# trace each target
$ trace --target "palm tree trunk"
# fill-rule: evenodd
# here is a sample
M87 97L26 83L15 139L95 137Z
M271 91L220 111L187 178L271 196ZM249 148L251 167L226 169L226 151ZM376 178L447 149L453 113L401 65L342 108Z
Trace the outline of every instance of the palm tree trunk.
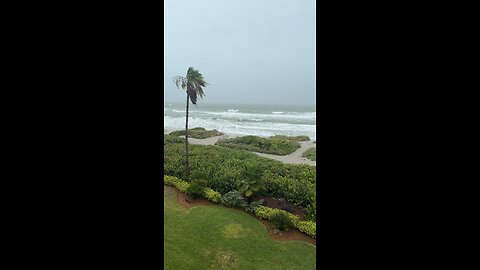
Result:
M186 181L188 181L189 175L189 163L188 146L188 121L189 103L189 95L187 91L187 95L186 112L186 123L185 127L186 133L185 131L186 149Z

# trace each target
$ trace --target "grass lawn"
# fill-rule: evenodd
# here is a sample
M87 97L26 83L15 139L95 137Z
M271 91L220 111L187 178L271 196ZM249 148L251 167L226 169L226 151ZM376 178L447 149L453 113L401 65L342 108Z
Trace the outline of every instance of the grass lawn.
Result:
M307 158L313 161L316 161L316 147L314 147L307 149L302 155L302 156Z
M315 269L316 259L316 248L312 245L299 241L291 241L283 242L272 240L268 234L267 229L264 225L252 216L234 209L217 206L199 206L188 209L181 208L178 204L175 190L169 187L164 187L164 268L168 270L209 269L297 269Z
M202 139L204 139L212 137L224 135L223 133L216 130L206 130L205 128L197 127L188 130L188 134L189 138ZM181 136L185 136L185 130L181 130L179 131L175 131L170 133L170 135Z
M219 140L216 144L217 145L230 148L250 151L268 154L281 155L286 155L290 154L294 152L301 147L299 142L296 140L285 139L285 136L279 136L271 138L264 138L256 136L242 136L244 137L239 137L228 139Z

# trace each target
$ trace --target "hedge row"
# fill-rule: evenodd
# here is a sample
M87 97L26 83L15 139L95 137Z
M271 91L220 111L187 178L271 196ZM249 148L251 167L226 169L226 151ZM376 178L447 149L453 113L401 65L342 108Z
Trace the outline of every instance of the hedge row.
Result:
M305 233L311 237L316 238L316 223L311 221L299 221L299 217L286 211L280 209L276 209L263 206L259 206L254 210L254 214L258 217L262 219L271 220L275 215L279 214L283 214L287 216L290 220L294 227L300 231Z
M261 177L264 183L265 188L256 195L283 198L288 202L300 207L306 211L306 220L316 221L316 167L307 165L285 164L279 161L261 157L249 152L212 146L194 145L189 145L190 173L190 181L206 179L208 187L222 194L222 195L235 190L240 190L241 184L245 177L246 169L246 164L253 163L258 165ZM171 143L164 146L164 174L175 176L182 179L185 178L185 153L184 145Z
M164 184L167 185L173 186L175 187L183 193L185 193L189 187L190 185L189 183L178 178L177 177L164 175ZM204 197L213 202L218 203L220 202L222 195L218 192L217 192L210 188L204 188L203 193Z
M311 221L300 221L299 217L293 214L286 211L280 209L276 209L259 205L255 207L252 212L258 217L270 221L277 214L283 214L287 216L290 220L294 227L300 231L305 233L313 238L316 238L316 223ZM176 177L164 175L164 184L167 185L174 186L182 192L184 193L189 188L190 184ZM203 192L204 196L209 200L215 203L219 203L222 197L220 193L215 191L210 188L205 188Z

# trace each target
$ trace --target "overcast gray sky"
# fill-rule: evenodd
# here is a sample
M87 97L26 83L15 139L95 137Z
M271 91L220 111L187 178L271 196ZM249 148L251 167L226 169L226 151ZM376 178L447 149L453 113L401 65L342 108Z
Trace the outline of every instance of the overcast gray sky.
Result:
M199 102L222 103L285 104L315 104L315 0L165 0L164 49L164 96L166 102L185 102L185 92L177 89L173 82L173 76L184 75L190 66L199 70L210 85L206 86L204 100Z

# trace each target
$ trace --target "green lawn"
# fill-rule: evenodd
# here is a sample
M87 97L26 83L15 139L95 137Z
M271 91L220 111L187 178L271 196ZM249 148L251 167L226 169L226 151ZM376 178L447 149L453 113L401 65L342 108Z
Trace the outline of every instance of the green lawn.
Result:
M297 269L315 269L316 259L316 248L312 245L299 241L292 241L282 242L272 240L268 234L266 227L252 216L234 209L217 206L200 206L187 209L182 208L177 204L175 190L169 187L164 187L164 268L168 270L209 269Z

